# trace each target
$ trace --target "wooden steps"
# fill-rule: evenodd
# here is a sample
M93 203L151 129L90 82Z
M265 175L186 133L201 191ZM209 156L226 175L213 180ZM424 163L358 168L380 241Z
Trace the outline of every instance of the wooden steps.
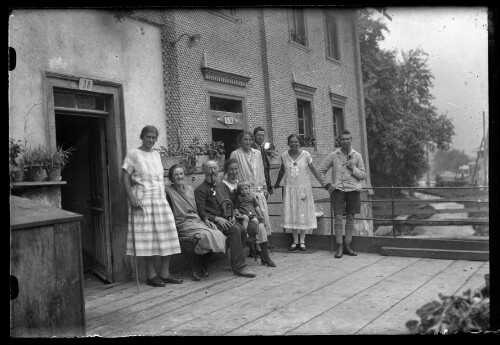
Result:
M457 260L482 261L489 261L489 251L479 250L464 250L446 249L424 248L411 248L389 247L381 247L380 255L389 256L414 257L438 259Z

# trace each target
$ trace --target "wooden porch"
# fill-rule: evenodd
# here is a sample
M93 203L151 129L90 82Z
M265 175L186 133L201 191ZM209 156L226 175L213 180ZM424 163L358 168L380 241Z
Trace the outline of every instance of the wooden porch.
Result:
M355 257L345 256L335 260L332 251L309 249L305 252L290 253L283 249L276 249L271 256L278 266L271 269L247 257L248 266L257 273L257 277L252 279L235 276L230 270L228 261L224 260L214 263L209 277L199 282L192 281L185 272L184 283L177 285L168 284L166 288L153 288L142 282L138 294L135 281L105 285L92 280L85 280L86 336L116 337L134 335L153 335L157 336L176 335L263 335L404 334L408 333L404 323L411 319L417 319L415 312L422 305L432 300L439 300L438 293L449 295L484 286L484 275L489 273L489 262L389 256L362 252Z

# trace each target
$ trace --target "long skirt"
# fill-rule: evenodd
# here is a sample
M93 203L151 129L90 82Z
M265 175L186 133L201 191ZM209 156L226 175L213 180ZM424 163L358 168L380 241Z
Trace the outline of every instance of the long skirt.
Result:
M173 215L169 205L164 195L158 194L158 196L142 198L143 209L129 207L127 246L127 255L133 255L132 228L132 211L133 213L136 253L137 256L151 256L155 255L164 256L180 253L181 249Z

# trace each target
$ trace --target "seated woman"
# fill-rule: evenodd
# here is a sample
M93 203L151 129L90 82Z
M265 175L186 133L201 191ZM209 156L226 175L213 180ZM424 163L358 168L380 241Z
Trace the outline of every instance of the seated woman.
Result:
M250 249L249 257L261 256L261 263L271 267L276 267L276 265L269 256L267 248L267 235L264 224L258 224L260 225L253 228L250 224L249 235L251 235L254 231L256 234L256 245L253 247L248 241L244 241L244 244L248 245ZM224 166L224 172L225 174L222 182L225 186L226 192L234 206L237 202L238 195L237 194L239 165L238 160L231 158L226 160ZM262 247L266 248L262 252Z
M173 184L166 188L167 199L173 212L176 226L179 236L192 237L197 238L197 243L194 250L195 256L195 265L192 274L194 280L201 280L196 268L199 267L203 276L208 277L208 266L210 258L214 252L225 252L225 245L226 237L221 231L212 229L200 219L197 213L193 187L184 183L184 168L178 165L173 165L169 171L168 177Z

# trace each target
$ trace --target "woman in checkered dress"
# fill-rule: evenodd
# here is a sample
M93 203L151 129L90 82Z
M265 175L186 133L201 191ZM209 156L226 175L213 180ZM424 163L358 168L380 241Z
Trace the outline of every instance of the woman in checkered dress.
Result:
M169 270L170 255L180 253L181 249L172 212L166 198L162 165L159 153L153 149L158 136L158 130L153 126L147 126L142 129L140 137L144 143L138 148L129 150L123 164L123 182L127 196L130 202L128 225L127 248L127 255L133 255L132 222L132 211L134 226L136 255L145 257L147 272L147 284L156 287L164 287L166 283L180 284L184 280L170 275ZM159 276L155 270L153 255L161 256L162 267Z

